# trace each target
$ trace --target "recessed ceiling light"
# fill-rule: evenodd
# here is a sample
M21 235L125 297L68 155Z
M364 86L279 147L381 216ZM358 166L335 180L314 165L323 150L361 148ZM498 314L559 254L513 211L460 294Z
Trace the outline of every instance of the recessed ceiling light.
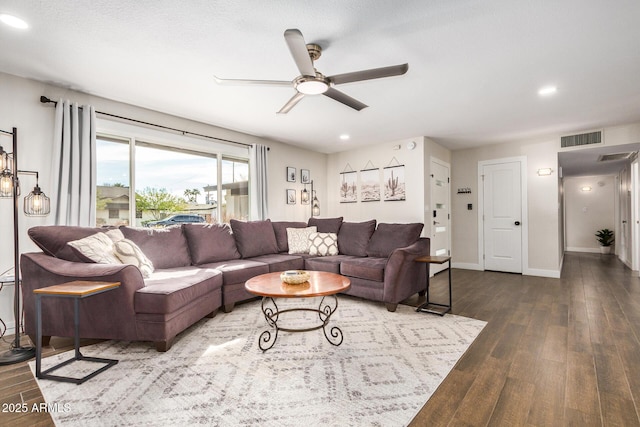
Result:
M23 20L22 19L12 15L6 14L0 14L0 22L2 22L5 24L14 28L21 29L26 29L29 27L27 23Z
M347 134L342 134L339 136L340 140L341 140L345 141L350 139L350 136Z
M557 87L555 86L546 86L540 89L539 88L538 94L541 96L549 96L555 94L557 91Z

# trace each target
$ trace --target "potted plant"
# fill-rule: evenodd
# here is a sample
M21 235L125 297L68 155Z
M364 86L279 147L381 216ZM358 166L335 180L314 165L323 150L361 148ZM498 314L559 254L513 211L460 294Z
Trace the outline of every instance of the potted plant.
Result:
M598 241L601 246L601 254L609 254L611 251L611 247L615 240L613 231L606 228L597 231L595 235Z

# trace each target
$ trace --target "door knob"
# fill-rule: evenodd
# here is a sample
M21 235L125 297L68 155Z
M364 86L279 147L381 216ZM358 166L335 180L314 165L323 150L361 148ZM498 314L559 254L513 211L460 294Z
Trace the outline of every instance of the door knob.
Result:
M515 221L514 225L515 224L517 226L519 226L521 224L520 221Z

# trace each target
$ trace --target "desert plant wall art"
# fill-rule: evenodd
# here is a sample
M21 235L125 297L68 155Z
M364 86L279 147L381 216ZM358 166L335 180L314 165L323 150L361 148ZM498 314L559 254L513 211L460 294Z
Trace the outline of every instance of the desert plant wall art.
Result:
M339 185L339 203L354 203L358 202L358 188L359 186L360 201L365 202L394 201L406 201L406 192L405 165L399 163L395 157L391 161L388 166L382 168L383 172L381 178L381 169L375 167L371 161L368 161L364 168L358 172L353 170L348 163L344 169L340 174Z
M405 176L404 165L399 165L395 166L389 166L384 168L384 201L402 201L406 200L405 185Z
M360 171L361 197L361 201L364 202L381 201L380 168L373 168L371 169L365 169Z
M340 203L353 203L357 202L357 171L349 171L347 172L342 172L340 182Z

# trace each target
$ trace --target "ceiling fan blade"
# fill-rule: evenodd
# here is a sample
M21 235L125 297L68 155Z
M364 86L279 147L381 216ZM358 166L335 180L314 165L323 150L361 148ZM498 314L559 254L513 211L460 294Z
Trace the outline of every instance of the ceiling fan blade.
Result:
M284 32L284 36L294 60L301 74L307 76L316 76L315 69L306 46L306 43L302 34L298 29L288 29Z
M344 93L333 88L330 88L323 94L337 101L358 111L368 107L367 105L345 94Z
M222 85L262 85L285 86L292 86L292 81L261 80L235 79L222 79L214 75L215 82Z
M276 113L279 114L285 114L289 112L304 96L304 94L298 92Z
M380 78L402 75L406 73L408 69L408 64L404 64L359 71L329 76L328 78L333 84L337 85L347 83Z

